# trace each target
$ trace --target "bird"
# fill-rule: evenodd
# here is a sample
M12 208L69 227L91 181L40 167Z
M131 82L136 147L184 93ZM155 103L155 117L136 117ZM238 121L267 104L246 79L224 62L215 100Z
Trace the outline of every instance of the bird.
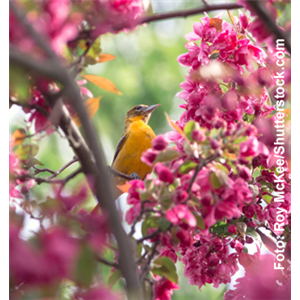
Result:
M125 124L124 133L117 145L111 166L112 169L127 175L130 175L134 178L144 180L147 174L152 172L152 167L149 166L141 161L142 153L151 147L151 142L156 136L152 128L148 124L150 118L152 113L160 104L157 104L149 106L142 104L135 106L128 111L125 120ZM115 186L127 183L126 179L119 177L113 177L113 185ZM122 195L119 190L116 195ZM97 209L97 205L91 212Z

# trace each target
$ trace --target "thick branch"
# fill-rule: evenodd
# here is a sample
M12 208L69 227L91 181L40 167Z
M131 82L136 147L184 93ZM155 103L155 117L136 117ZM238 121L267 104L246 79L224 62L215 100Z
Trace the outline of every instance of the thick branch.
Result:
M133 245L128 238L119 220L119 215L114 203L115 196L108 177L105 164L103 158L102 150L99 145L95 131L89 120L77 85L65 68L63 68L58 59L51 49L43 42L43 38L37 33L21 14L17 12L11 1L10 6L19 20L26 28L30 33L34 39L51 58L51 64L54 68L50 68L49 62L42 65L35 63L31 57L27 57L27 62L30 58L30 64L26 63L23 59L18 59L14 53L10 53L10 57L15 63L19 63L28 68L32 68L36 71L53 79L61 82L64 86L65 93L81 122L89 147L87 147L78 129L70 117L67 109L60 99L59 102L61 112L60 125L62 129L68 138L72 147L78 158L86 175L93 175L95 182L96 196L100 206L109 214L110 225L119 246L119 263L121 271L126 280L129 299L142 299L142 295L136 267L134 263L134 256ZM52 108L55 104L57 110L57 103L56 99L52 99Z
M290 39L286 36L285 32L280 29L275 22L271 15L264 9L259 1L248 0L249 5L254 9L257 15L260 19L274 35L275 39L284 39L285 43L285 47L290 54L291 52L291 44ZM276 45L276 40L275 43Z
M11 63L22 66L24 68L35 72L41 75L43 75L50 78L50 79L55 80L62 82L64 79L62 75L63 74L58 73L56 67L53 63L45 61L41 61L37 59L31 57L15 49L14 47L10 46L9 51L9 57L10 63Z

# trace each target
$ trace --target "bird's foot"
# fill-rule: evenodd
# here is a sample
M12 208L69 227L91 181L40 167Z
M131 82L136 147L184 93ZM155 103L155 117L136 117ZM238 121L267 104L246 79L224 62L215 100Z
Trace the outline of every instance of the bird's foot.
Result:
M134 172L135 173L133 173L129 175L133 178L131 179L137 180L135 179L140 179L140 178L138 174Z

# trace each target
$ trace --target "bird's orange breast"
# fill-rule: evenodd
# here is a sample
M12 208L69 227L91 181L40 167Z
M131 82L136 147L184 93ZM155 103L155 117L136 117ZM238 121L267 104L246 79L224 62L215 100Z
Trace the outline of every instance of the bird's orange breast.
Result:
M118 171L129 175L133 173L137 173L139 177L143 180L147 174L151 172L152 168L145 164L140 160L142 153L151 147L151 142L155 135L151 127L146 124L140 120L131 123L126 132L127 136L126 140L114 162L112 168ZM118 177L119 184L125 181Z

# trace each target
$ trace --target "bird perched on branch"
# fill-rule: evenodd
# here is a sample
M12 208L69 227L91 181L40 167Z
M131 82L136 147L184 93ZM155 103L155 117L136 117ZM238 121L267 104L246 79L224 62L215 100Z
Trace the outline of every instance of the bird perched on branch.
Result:
M150 148L152 139L156 136L153 130L148 124L151 114L160 104L148 106L143 104L132 107L127 113L125 120L125 128L124 133L117 145L112 164L112 169L127 175L131 175L132 178L138 178L143 180L146 176L153 169L141 161L141 156L143 152ZM121 177L114 177L114 185L124 184L127 180ZM97 206L91 211L93 212L97 207ZM116 194L121 195L120 191Z

